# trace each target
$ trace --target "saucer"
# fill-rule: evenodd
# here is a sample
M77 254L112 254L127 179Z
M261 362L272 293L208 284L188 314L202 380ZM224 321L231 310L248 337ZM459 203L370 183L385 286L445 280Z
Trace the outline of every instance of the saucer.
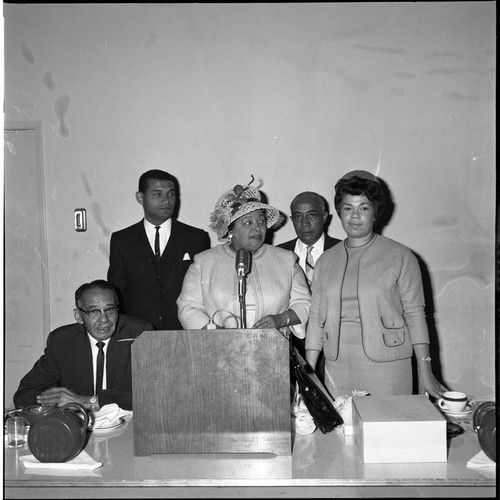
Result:
M459 412L455 412L442 408L439 409L445 414L455 418L459 418L466 417L472 413L472 408L470 404L468 403L465 408L465 409Z
M447 438L450 439L455 437L464 433L464 430L462 426L458 424L450 422L448 422L446 426L447 434Z
M116 429L124 425L126 421L123 417L118 420L118 422L111 424L113 425L105 426L101 426L97 428L92 429L92 432L98 433L101 432L105 432Z

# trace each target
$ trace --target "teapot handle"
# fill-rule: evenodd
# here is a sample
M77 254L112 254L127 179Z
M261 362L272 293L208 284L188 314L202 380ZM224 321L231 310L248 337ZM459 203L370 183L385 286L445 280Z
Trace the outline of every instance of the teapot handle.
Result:
M66 404L61 407L61 410L64 414L65 411L71 407L72 407L76 408L77 412L75 413L80 413L79 417L82 419L83 423L83 427L85 430L88 426L89 422L89 418L88 413L84 406L78 403L74 402L71 402Z

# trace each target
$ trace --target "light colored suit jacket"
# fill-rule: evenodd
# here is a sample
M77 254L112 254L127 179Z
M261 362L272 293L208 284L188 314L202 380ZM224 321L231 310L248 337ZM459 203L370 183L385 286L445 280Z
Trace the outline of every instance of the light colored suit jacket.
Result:
M379 362L395 360L411 357L413 351L412 344L429 343L428 331L425 318L423 285L418 261L410 249L399 243L377 234L376 238L362 254L359 266L358 297L362 330L363 348L368 358ZM324 350L325 359L336 360L338 355L340 332L342 283L347 264L347 252L344 242L324 252L316 263L312 286L312 297L311 310L306 337L306 349Z
M185 329L200 329L213 317L216 324L232 328L236 327L235 321L230 319L239 316L240 310L238 290L238 280L235 267L236 254L228 244L223 244L196 255L186 274L181 292L177 302L180 322ZM265 244L252 255L251 269L247 277L247 293L253 294L256 304L256 321L267 314L278 314L290 308L295 311L302 324L306 324L310 308L310 293L303 273L297 262L297 256L290 251Z

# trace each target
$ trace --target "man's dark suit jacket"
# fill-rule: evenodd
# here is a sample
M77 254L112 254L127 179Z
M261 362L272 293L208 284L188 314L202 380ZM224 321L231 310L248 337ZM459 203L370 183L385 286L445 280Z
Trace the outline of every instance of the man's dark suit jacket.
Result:
M157 268L155 257L147 237L143 220L129 227L112 234L110 244L110 264L107 275L108 281L118 288L121 312L149 321L158 330L183 330L177 315L177 306L176 302L181 290L184 276L195 254L210 248L210 239L207 232L172 219L172 226L170 236Z
M48 335L46 350L30 371L22 379L14 397L15 408L25 407L32 404L37 404L36 396L47 389L53 387L65 387L74 391L79 395L88 396L94 394L93 366L91 346L84 325L77 323L57 328ZM100 407L110 403L116 403L123 409L132 410L131 345L133 341L118 341L122 339L135 339L144 331L149 331L153 329L151 324L136 318L120 315L116 329L111 338L106 351L106 365L107 389L98 393Z
M324 250L323 248L324 251L332 247L341 241L326 234L325 233ZM293 251L295 250L295 246L298 238L294 238L296 239L293 239L278 245L277 246L285 249Z

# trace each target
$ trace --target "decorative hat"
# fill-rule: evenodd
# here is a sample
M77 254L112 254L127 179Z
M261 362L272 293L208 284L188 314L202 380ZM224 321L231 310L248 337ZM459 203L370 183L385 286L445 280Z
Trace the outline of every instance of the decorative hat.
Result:
M354 170L345 174L340 180L346 180L356 176L357 177L375 182L379 184L380 182L378 178L373 174L367 171L363 170Z
M214 211L210 216L210 221L209 228L217 234L219 241L227 241L228 228L230 224L239 218L249 213L259 209L264 210L266 217L266 227L270 228L278 221L280 214L279 210L267 204L261 202L261 196L258 189L250 186L254 180L254 176L252 174L252 180L247 186L236 185L230 190L223 194L216 203Z

